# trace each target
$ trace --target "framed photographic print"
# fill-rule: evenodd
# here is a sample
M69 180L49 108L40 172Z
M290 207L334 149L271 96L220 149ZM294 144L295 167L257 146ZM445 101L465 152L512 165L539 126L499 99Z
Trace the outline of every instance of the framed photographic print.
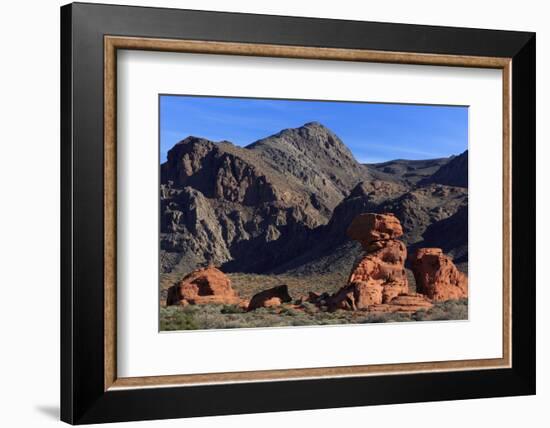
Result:
M535 37L533 33L75 3L61 8L62 99L62 291L61 314L62 420L75 424L535 394Z

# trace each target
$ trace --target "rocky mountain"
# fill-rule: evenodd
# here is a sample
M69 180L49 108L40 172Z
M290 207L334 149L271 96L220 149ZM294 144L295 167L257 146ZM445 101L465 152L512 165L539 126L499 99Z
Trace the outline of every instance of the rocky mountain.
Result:
M431 176L443 166L453 159L453 157L449 158L440 158L424 160L407 160L399 159L376 164L366 164L369 169L374 170L378 178L388 181L394 181L409 185L415 185L421 180L425 179Z
M161 165L160 214L161 271L186 273L210 263L219 266L225 272L283 273L298 275L349 270L360 250L359 244L346 238L345 230L356 215L365 212L394 212L403 224L403 240L407 246L437 246L467 263L467 188L459 185L467 174L467 153L452 158L421 161L400 160L372 165L363 165L356 161L351 152L334 133L319 123L313 122L298 128L285 130L242 148L225 141L215 142L191 136L179 142L168 152L167 161ZM455 185L442 183L453 176Z
M439 221L434 222L427 227L423 235L423 240L432 246L440 248L446 253L450 254L457 263L468 263L468 209L467 205L462 205L455 213Z
M226 269L249 271L262 271L270 268L278 261L297 251L308 232L329 221L334 208L357 183L369 177L368 170L356 161L347 147L328 129L317 123L310 123L299 128L286 130L242 148L225 141L216 143L198 137L188 137L177 144L168 152L167 161L161 165L161 268L165 273L174 269L188 271L203 263L227 264Z
M438 246L451 256L460 256L459 262L467 262L467 190L463 188L432 184L420 187L410 188L398 183L375 180L359 183L350 193L334 210L331 220L326 224L315 229L308 237L307 250L286 263L274 269L275 273L289 272L299 275L318 273L329 273L335 270L347 271L361 252L360 246L347 238L345 232L352 220L358 215L366 212L383 213L390 212L395 214L401 221L404 233L402 238L411 254L418 247Z
M310 195L311 204L329 217L334 208L349 192L358 182L373 178L368 169L356 161L351 152L333 132L317 122L310 122L299 128L285 130L247 146L247 149L259 155L263 161L276 171L287 177L291 177L303 186L303 190Z
M468 150L459 155L454 157L448 162L444 164L432 175L421 180L421 184L436 183L451 186L457 186L467 188L468 186Z

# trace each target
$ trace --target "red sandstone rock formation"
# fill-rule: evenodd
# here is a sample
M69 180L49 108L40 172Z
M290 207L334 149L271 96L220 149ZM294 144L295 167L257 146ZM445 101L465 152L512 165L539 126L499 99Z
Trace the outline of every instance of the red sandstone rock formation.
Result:
M354 218L347 231L347 235L352 239L361 242L365 250L369 251L369 245L376 241L385 241L395 239L403 235L403 231L399 219L392 213L381 214L369 213L365 213L359 215Z
M449 257L445 256L440 248L419 248L412 261L412 268L416 282L417 291L426 295L431 299L435 301L441 301L464 298L468 297L468 279L466 275L458 270Z
M349 277L348 284L331 297L329 304L329 310L344 309L352 310L365 309L372 305L387 303L397 296L408 292L408 282L404 266L407 253L405 244L396 240L403 232L399 220L392 214L382 214L366 213L358 216L353 220L347 232L349 237L360 242L366 252L362 259L355 265Z
M366 254L355 266L352 271L349 278L348 283L359 281L365 282L372 286L382 287L381 296L382 300L374 303L387 302L397 295L408 292L408 282L404 266L407 252L405 244L396 240L385 240L383 241L376 241L370 244L371 251Z
M394 312L405 313L414 313L420 310L425 310L431 308L433 305L430 300L421 294L416 293L414 294L402 294L392 299L389 303L372 305L368 307L369 312L380 313Z
M168 289L167 300L167 305L205 304L213 303L216 304L239 304L240 300L236 292L232 289L230 280L222 271L210 265L209 267L196 270L187 275L178 283Z
M248 311L254 310L261 307L272 307L281 305L283 303L288 303L292 301L292 299L288 292L288 288L287 285L280 285L275 287L262 291L254 295L250 301L248 307Z
M250 300L248 299L242 299L237 305L241 310L245 311L247 310L250 303Z
M333 311L337 309L352 310L367 310L369 306L382 303L383 286L376 284L370 284L364 281L355 281L343 287L328 300L328 310Z

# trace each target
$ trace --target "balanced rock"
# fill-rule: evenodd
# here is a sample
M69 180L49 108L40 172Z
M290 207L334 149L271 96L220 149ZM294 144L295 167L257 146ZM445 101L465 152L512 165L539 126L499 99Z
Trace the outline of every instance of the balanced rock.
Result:
M354 267L349 278L348 283L352 283L358 281L365 282L371 286L382 287L381 297L381 301L376 303L385 303L400 294L408 292L408 282L404 266L407 252L405 244L403 242L395 240L386 240L384 241L376 241L370 245L372 252L367 252L359 262Z
M430 308L434 305L428 298L421 294L416 293L414 294L402 294L392 299L389 303L372 305L368 307L369 312L384 313L390 312L393 313L397 312L402 313L413 313L421 310L425 310Z
M196 270L188 274L178 283L168 289L167 300L166 304L170 305L205 304L239 304L240 298L232 287L230 279L220 270L212 266Z
M417 291L426 295L431 299L435 301L441 301L459 299L468 297L468 277L456 267L449 257L443 254L441 248L419 248L412 261L412 268L416 281Z
M361 242L365 253L353 268L348 280L348 284L332 296L329 302L329 310L343 309L354 310L361 309L365 310L372 305L387 303L397 296L408 292L408 282L404 266L407 254L405 243L394 239L404 234L399 219L390 213L386 214L365 213L355 217L347 231L348 237Z
M272 307L281 305L283 303L288 303L293 300L289 294L287 285L280 285L275 287L262 291L256 294L252 297L248 306L248 311L254 310L263 307Z
M347 235L352 239L360 242L365 250L369 250L371 242L393 240L403 235L403 231L399 219L392 213L379 214L373 213L364 213L355 217L347 230Z

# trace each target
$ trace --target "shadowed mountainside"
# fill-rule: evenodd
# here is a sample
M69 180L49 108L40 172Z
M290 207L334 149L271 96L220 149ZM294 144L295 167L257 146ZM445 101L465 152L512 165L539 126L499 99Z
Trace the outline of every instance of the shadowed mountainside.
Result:
M381 180L394 181L411 186L426 178L431 176L439 170L444 165L455 157L448 158L440 158L424 160L407 160L399 159L381 163L373 164L365 164L368 168L374 171Z
M419 184L436 183L451 186L468 187L468 152L467 150L458 156L453 157L450 161L443 165L432 175L423 179Z
M397 160L380 164L363 165L356 161L351 152L333 132L316 121L294 129L287 129L245 147L238 147L226 141L217 143L195 137L188 137L177 144L168 152L167 161L161 165L160 241L161 271L186 273L200 266L211 263L222 267L225 272L285 273L294 275L327 274L349 270L360 250L357 244L346 237L344 231L355 216L363 212L394 212L401 221L405 233L403 239L407 246L438 246L467 263L467 189L456 183L467 183L467 152L455 157L422 161Z

